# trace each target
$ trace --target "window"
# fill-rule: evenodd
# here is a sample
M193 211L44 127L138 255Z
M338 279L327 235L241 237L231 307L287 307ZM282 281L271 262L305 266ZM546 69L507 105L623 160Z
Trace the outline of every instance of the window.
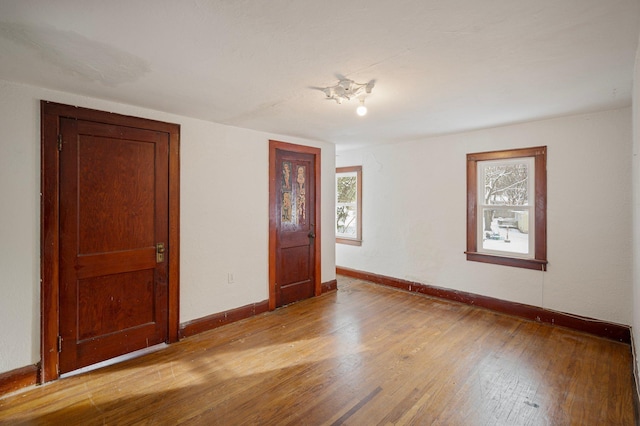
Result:
M362 239L362 166L354 166L352 167L344 167L336 169L336 242L339 243L355 245L361 245Z
M531 148L468 154L467 159L467 252L467 260L540 270L545 270L547 262L546 255L546 147Z

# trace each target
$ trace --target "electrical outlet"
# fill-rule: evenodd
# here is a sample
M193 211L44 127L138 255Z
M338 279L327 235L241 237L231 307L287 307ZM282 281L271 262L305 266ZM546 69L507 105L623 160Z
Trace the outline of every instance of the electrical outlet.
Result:
M231 272L229 272L228 275L228 282L229 284L233 284L234 282L234 274Z

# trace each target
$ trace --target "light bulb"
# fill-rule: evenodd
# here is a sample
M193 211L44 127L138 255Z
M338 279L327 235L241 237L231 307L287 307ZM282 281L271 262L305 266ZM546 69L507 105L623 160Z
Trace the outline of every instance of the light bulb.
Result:
M359 116L363 116L367 114L367 108L364 104L364 99L357 108L357 110L356 111Z

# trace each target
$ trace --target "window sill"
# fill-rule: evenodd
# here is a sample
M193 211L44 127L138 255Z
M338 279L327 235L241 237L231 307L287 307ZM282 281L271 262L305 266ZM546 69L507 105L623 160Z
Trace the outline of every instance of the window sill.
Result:
M337 236L336 241L336 243L344 244L348 245L361 246L362 244L362 240L354 239L342 238L338 238Z
M482 253L465 251L468 261L475 261L485 263L495 264L536 270L547 271L547 260L533 259L524 259L491 255Z

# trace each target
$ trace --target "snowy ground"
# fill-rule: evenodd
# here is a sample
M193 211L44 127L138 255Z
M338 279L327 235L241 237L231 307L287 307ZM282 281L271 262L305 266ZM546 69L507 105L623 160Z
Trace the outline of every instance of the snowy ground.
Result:
M528 234L521 233L517 228L500 228L497 223L497 220L494 219L492 223L492 232L500 234L500 239L487 239L485 235L483 242L483 248L487 250L491 250L508 251L516 253L528 253ZM508 231L508 240L507 237L507 229Z

